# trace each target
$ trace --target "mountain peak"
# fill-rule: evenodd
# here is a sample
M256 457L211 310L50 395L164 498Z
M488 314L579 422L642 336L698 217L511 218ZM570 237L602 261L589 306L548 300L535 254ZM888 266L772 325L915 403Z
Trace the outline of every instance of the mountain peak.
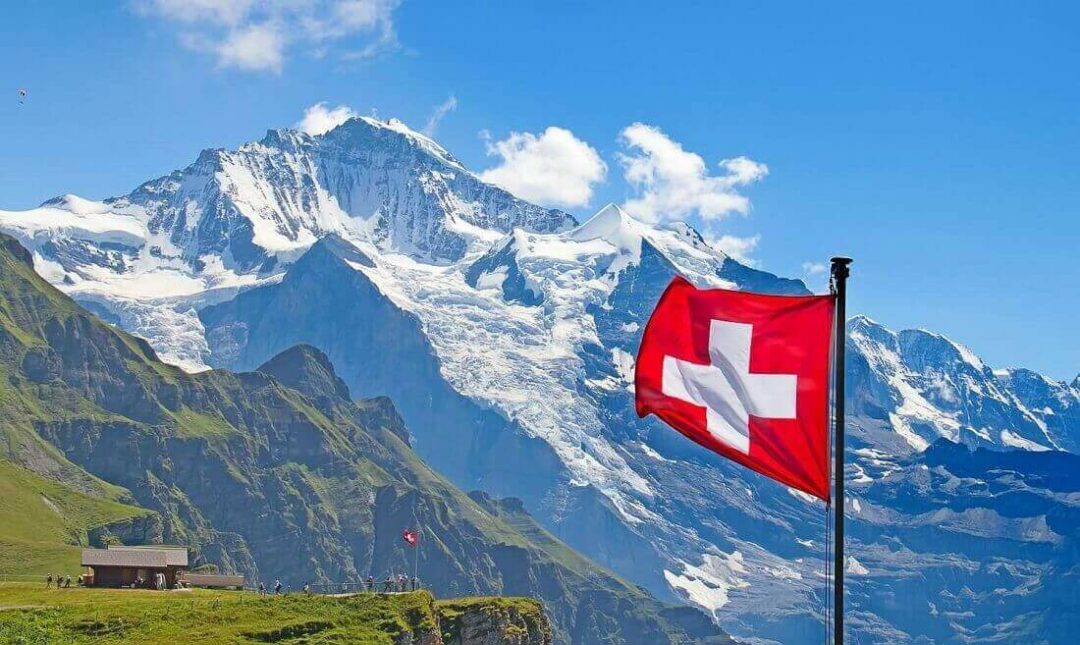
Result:
M279 353L260 366L256 371L272 376L286 386L296 390L315 401L328 396L345 402L352 399L347 386L337 375L328 357L315 347L305 344L297 344Z
M642 237L641 224L614 203L610 203L578 227L568 234L571 239L581 242L599 239L606 241L619 248L633 248L639 245Z
M849 335L861 335L877 342L882 342L888 344L892 344L896 339L896 333L874 320L864 314L858 314L848 319L847 328Z
M947 356L967 364L980 371L984 370L985 364L974 352L965 346L950 339L943 335L923 329L903 330L898 334L903 347L908 348L918 347L931 349L942 356Z
M350 142L357 137L373 136L389 136L394 137L442 163L453 167L458 170L465 171L465 167L444 148L428 136L414 130L402 121L395 118L384 120L368 116L356 116L348 119L336 127L316 137L328 141Z

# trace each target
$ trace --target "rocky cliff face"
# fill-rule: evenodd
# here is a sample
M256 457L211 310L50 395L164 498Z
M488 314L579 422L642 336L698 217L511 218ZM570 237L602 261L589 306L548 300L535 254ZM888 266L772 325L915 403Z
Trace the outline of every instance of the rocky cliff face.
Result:
M518 599L481 599L461 601L447 601L439 604L440 623L444 645L549 645L552 641L552 631L539 603Z

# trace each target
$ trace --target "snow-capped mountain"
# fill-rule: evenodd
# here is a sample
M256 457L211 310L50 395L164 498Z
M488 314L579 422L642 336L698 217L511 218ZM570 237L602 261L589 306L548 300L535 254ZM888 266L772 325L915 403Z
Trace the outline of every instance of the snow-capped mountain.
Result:
M854 350L849 370L853 373L856 409L859 414L888 421L891 431L899 435L915 450L922 450L941 437L971 446L1006 446L1030 450L1079 450L1080 390L1075 381L1072 385L1052 381L1029 370L991 370L969 349L940 335L924 330L907 330L895 333L864 316L857 316L849 322L849 339Z
M233 151L204 151L194 164L118 198L93 203L69 195L27 212L0 212L0 226L33 249L36 267L47 279L124 328L148 339L165 358L192 369L208 366L250 369L298 342L325 351L355 396L390 395L414 433L417 452L460 486L519 497L548 528L582 552L658 595L701 605L734 635L807 643L821 637L824 518L821 504L723 461L652 420L637 420L632 403L634 358L642 329L659 294L677 272L698 284L786 294L808 293L804 284L744 266L711 247L688 225L649 226L610 205L579 226L568 214L533 206L477 179L438 144L398 123L358 118L315 138L283 129ZM851 423L849 463L853 605L865 641L960 638L996 624L998 634L1015 635L1033 627L1028 601L1052 590L1047 577L1076 555L1075 481L1050 485L1017 469L1002 480L994 452L972 464L933 443L940 438L997 450L1077 449L1080 383L1054 383L1026 370L992 371L964 347L926 331L893 332L860 316L849 322ZM1021 491L1040 503L999 510L998 496ZM927 602L915 607L881 599L882 594L915 593Z

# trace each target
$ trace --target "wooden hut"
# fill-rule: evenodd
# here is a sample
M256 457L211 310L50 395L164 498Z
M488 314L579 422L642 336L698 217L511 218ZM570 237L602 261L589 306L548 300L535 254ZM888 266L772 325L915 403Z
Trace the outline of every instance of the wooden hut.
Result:
M183 547L111 547L107 549L84 549L82 555L82 565L88 569L83 582L89 586L108 587L126 587L135 586L137 580L142 580L141 587L153 588L155 575L159 573L164 575L167 587L172 588L180 574L187 569L188 561L187 549Z

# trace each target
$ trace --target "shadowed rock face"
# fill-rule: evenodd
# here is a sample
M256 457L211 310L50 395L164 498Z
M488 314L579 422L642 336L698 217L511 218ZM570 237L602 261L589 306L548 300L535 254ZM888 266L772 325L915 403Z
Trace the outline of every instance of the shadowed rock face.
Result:
M354 401L324 353L309 346L292 347L268 360L257 372L212 371L191 375L159 362L145 344L108 326L39 279L11 239L0 235L0 369L5 377L0 425L4 457L34 468L44 447L55 467L37 469L45 475L76 469L127 489L133 501L158 515L103 527L99 536L190 545L196 565L210 561L226 572L239 571L252 580L278 578L294 588L310 582L336 582L411 570L415 554L424 583L438 593L506 594L541 597L553 618L552 633L563 643L607 642L610 623L626 630L612 642L649 643L685 639L724 640L712 623L690 624L667 617L668 608L578 555L532 523L529 534L517 528L532 521L517 507L510 520L468 497L422 463L403 441L409 435L393 404L386 398ZM501 642L544 642L543 621L517 614L493 620L491 616L464 619L463 629L478 635L524 630L526 640ZM399 537L403 527L420 527L423 533L420 551L409 550Z

